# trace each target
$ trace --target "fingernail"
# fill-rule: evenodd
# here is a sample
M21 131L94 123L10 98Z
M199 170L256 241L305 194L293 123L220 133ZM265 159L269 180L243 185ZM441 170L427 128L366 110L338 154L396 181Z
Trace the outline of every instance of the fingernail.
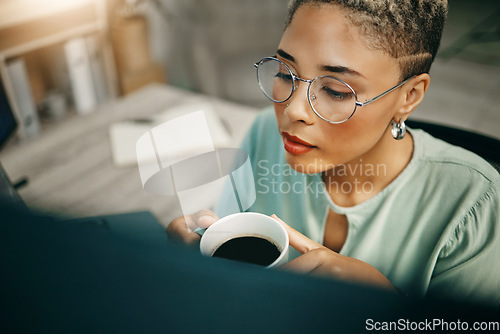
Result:
M207 228L217 220L212 216L208 215L202 215L204 216L200 216L197 221L198 226L202 228Z
M278 221L282 221L281 220L276 214L272 214L270 217Z

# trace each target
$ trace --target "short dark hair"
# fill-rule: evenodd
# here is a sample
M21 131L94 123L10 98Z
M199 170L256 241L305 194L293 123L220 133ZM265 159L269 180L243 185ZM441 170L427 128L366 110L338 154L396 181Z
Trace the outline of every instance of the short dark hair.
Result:
M428 73L438 50L444 25L446 19L448 7L447 0L292 0L290 4L286 26L290 24L296 12L304 4L320 6L326 4L335 5L343 10L347 19L356 27L365 38L367 45L373 49L380 50L399 60L401 72L401 80L423 73Z

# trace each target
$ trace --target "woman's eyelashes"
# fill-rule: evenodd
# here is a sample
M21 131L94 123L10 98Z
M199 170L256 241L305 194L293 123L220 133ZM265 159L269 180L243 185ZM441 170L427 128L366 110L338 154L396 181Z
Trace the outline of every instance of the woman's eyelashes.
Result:
M325 95L331 99L338 100L347 100L352 99L353 95L353 93L349 91L350 92L341 92L335 89L326 86L322 86L321 90L324 94Z
M275 77L287 82L292 82L293 80L292 75L289 73L278 72Z

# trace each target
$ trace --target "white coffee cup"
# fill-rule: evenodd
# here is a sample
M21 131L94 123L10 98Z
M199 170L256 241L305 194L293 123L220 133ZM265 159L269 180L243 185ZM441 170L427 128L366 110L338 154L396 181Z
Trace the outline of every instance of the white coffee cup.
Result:
M263 214L250 212L233 214L223 217L209 227L204 233L200 242L200 249L201 253L208 256L212 256L217 249L224 243L229 240L239 237L249 236L260 237L272 242L280 251L280 255L277 259L265 268L269 268L281 265L288 261L289 245L289 238L287 233L283 226L273 218Z

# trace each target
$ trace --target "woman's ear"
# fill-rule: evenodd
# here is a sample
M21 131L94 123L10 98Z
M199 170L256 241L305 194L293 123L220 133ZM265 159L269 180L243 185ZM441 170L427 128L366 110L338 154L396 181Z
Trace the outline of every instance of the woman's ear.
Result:
M409 81L404 87L404 92L402 95L402 103L395 116L395 119L407 119L410 115L422 101L430 83L430 78L429 74L425 73L417 76Z

